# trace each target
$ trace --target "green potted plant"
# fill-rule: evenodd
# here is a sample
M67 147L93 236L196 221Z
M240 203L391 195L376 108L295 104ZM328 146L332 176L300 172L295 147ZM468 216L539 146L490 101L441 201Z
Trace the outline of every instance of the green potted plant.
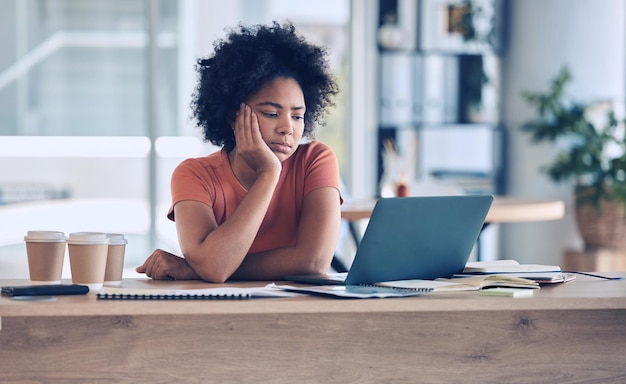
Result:
M536 109L538 117L522 125L523 130L530 133L532 142L550 142L558 148L556 157L552 163L542 168L552 181L557 182L573 180L575 188L576 218L581 235L587 248L610 248L626 250L626 139L624 133L624 119L618 119L610 101L600 101L586 104L565 101L565 90L572 78L569 69L565 66L552 81L549 89L546 93L523 92L523 96L528 103Z

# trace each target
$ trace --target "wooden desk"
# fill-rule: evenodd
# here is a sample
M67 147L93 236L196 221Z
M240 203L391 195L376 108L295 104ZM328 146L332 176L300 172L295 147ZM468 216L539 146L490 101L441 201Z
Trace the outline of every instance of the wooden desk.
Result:
M44 382L48 383L91 382L136 383L298 383L465 382L488 383L518 382L593 383L624 382L626 375L626 280L608 281L583 276L567 284L541 289L528 299L479 296L477 292L430 294L419 297L396 299L348 300L313 297L254 299L247 301L99 301L93 296L59 297L55 302L26 302L0 297L0 383ZM211 286L200 282L158 282L147 280L124 280L124 286L138 288L152 287L189 288ZM0 285L16 284L20 281L3 280Z
M565 206L563 201L559 200L549 200L525 198L505 196L495 196L494 200L485 220L486 223L496 223L517 222L538 221L555 220L563 218L565 211ZM356 221L365 219L369 219L376 201L375 199L369 199L358 201L348 201L343 204L341 210L342 218L349 221Z

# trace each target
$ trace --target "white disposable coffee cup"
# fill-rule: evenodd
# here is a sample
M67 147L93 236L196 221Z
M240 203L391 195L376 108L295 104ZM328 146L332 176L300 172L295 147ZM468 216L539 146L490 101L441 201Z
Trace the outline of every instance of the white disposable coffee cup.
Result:
M117 286L121 285L123 272L125 251L127 240L123 234L114 234L110 233L106 235L109 239L109 243L106 267L104 281L104 285L111 286Z
M26 246L30 278L32 285L49 284L58 284L61 282L66 243L67 239L62 231L28 231L24 239Z
M67 241L72 279L73 284L87 285L91 291L96 291L101 289L103 285L107 259L109 243L109 239L105 233L95 232L77 232L70 233Z

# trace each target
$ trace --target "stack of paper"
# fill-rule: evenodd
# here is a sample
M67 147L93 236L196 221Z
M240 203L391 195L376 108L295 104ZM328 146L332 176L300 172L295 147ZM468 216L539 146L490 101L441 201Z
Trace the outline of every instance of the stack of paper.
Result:
M509 275L493 275L484 275L461 277L446 279L443 278L434 280L403 280L383 282L375 284L381 286L407 289L430 288L435 292L472 291L476 291L484 288L493 287L526 288L535 289L539 288L539 284L532 280Z
M342 298L393 298L417 296L432 291L430 288L422 289L400 289L392 287L385 287L373 285L362 286L358 285L338 286L339 285L305 286L300 287L287 285L273 285L273 288L286 291L306 294L328 296Z

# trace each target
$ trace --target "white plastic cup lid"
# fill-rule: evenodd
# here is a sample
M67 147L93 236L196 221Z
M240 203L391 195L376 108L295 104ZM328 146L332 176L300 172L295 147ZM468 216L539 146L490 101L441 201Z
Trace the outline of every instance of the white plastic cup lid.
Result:
M68 244L109 244L109 239L105 233L95 232L77 232L73 233L69 233Z
M127 244L127 240L126 240L124 235L122 234L118 234L108 233L107 236L108 237L110 242L109 244L112 245L120 245Z
M64 233L59 231L42 231L36 230L38 231L28 231L26 236L24 238L25 241L30 242L65 242L67 239Z

